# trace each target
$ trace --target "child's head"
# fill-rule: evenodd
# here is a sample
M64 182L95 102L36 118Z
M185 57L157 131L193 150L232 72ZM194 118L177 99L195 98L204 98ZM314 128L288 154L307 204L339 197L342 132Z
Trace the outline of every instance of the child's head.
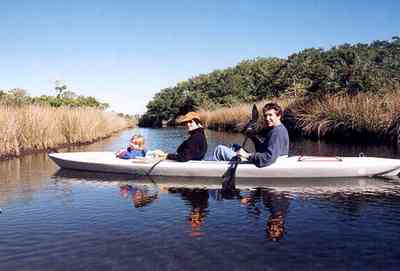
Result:
M129 146L131 148L135 150L143 150L144 148L144 140L143 136L139 135L134 135L131 139Z

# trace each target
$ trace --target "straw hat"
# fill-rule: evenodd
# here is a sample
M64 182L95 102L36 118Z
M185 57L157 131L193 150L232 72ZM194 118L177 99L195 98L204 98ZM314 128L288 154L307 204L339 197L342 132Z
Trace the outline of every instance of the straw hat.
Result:
M178 120L179 123L189 122L195 119L201 120L200 117L200 115L196 112L190 112L186 114L186 115L179 119Z

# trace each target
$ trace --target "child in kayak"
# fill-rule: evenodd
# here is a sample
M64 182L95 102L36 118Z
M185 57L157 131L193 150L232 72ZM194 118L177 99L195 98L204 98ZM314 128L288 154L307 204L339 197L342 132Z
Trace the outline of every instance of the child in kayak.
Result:
M126 149L122 149L116 153L116 157L123 159L132 159L140 157L145 157L146 155L146 151L144 148L144 140L143 136L138 135L134 135L131 139L129 145Z

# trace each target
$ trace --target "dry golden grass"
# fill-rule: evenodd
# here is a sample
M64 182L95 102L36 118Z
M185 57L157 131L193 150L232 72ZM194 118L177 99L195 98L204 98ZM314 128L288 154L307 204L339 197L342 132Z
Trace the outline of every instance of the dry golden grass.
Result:
M273 100L265 100L256 104L260 112L265 103L273 101L279 104L290 113L291 119L291 128L295 129L307 136L315 136L319 138L323 138L329 136L361 135L376 136L376 139L382 139L387 140L393 143L400 144L400 96L394 91L387 91L380 94L368 94L362 93L354 96L344 95L336 95L328 96L317 99L304 99L304 97L286 97ZM239 131L250 118L252 104L238 104L240 105L229 107L224 107L213 111L199 110L202 118L208 128L222 130ZM262 123L262 117L258 120Z
M308 135L315 134L319 137L323 137L326 134L336 134L335 131L344 130L360 133L366 133L380 135L384 136L394 124L400 116L400 97L394 92L388 92L381 95L376 95L362 93L355 96L342 95L325 97L323 99L315 100L312 102L302 104L293 110L296 117L296 123L303 132Z
M213 111L208 111L204 109L200 109L199 113L206 126L211 129L224 130L240 131L244 126L250 119L252 110L253 103L249 104L241 104L229 107L223 107ZM260 116L259 121L261 125L262 119L261 112L264 105L269 102L276 102L280 104L283 109L288 107L294 100L294 98L284 98L280 99L273 99L265 100L256 103Z
M0 134L2 135L0 139L0 156L16 155L17 156L24 151L44 150L57 147L68 144L78 144L91 142L108 136L115 132L131 126L126 119L119 117L116 113L108 112L93 108L73 108L63 107L57 108L45 106L29 105L20 107L0 105Z

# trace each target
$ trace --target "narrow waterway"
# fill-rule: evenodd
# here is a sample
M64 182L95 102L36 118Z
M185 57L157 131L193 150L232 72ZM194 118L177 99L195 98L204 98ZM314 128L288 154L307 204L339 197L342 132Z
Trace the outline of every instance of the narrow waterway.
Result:
M38 154L0 162L0 270L362 270L397 270L400 263L400 248L396 245L400 239L400 181L371 178L284 181L275 179L265 183L248 183L231 195L224 195L218 186L211 185L200 179L197 186L186 187L183 180L176 178L153 180L123 175L60 170L48 159L46 154ZM115 151L124 146L133 133L141 133L145 138L148 149L161 149L173 152L186 135L183 129L136 129L123 132L115 137L87 146L72 148L64 151ZM349 156L357 156L361 153L368 156L400 158L400 153L391 147L371 145L348 145L300 140L292 140L290 154ZM243 141L242 135L207 131L209 146L208 158L217 144L229 144Z

